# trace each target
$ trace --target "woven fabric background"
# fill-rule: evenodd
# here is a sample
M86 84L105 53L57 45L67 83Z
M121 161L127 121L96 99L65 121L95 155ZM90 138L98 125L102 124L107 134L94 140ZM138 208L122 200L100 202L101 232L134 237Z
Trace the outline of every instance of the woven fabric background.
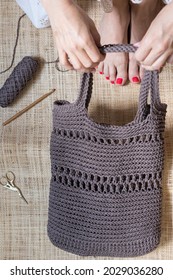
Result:
M57 99L66 99L73 102L77 96L80 78L78 73L71 71L63 73L57 71L53 65L44 65L12 105L5 109L0 107L0 177L10 170L16 174L16 183L21 189L29 203L28 206L14 193L0 186L0 259L72 259L88 259L62 251L51 244L47 236L47 215L50 178L50 160L49 143L52 126L52 114L53 102ZM149 254L137 259L173 259L172 207L173 195L173 115L173 66L167 65L160 76L161 100L169 105L166 121L165 144L165 165L163 183L163 211L161 243L158 248ZM102 76L95 74L94 90L89 110L89 114L95 121L121 125L131 121L136 114L139 89L138 85L119 87L109 84ZM39 30L32 25L28 18L24 17L21 24L20 38L15 61L15 65L25 56L41 57L48 61L56 59L57 55L50 28ZM8 66L11 59L16 33L16 26L18 18L23 13L14 0L6 1L0 0L0 71ZM7 126L3 128L2 123L29 104L53 88L56 88L56 92ZM102 10L99 3L91 0L87 1L82 0L80 4L98 24L102 14ZM12 70L0 76L1 87ZM107 258L95 258L99 259L109 259Z

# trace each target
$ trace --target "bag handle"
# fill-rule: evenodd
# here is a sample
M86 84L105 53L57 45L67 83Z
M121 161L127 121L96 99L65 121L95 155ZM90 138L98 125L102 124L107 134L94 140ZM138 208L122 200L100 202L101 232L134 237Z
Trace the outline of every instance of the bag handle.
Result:
M147 100L149 93L150 90L151 92L151 96L150 98L151 102L150 107L151 105L151 114L156 107L159 110L164 110L163 105L160 100L159 89L159 75L157 70L153 71L151 71L145 70L144 76L143 79L141 83L139 99L138 111L137 114L136 119L141 119L146 110L147 104ZM91 73L84 73L82 76L80 90L78 98L76 101L76 104L81 107L85 110L88 108L90 100L92 95L93 79L93 74ZM111 44L109 45L105 45L99 48L102 54L103 53L123 52L130 53L128 52L132 52L134 53L137 49L138 48L131 44Z

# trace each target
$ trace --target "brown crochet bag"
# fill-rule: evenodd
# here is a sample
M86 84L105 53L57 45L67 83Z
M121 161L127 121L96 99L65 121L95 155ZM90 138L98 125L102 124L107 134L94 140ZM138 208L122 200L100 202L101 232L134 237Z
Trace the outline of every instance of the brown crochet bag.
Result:
M161 185L164 151L163 134L165 126L166 105L160 102L157 71L146 71L141 86L138 109L135 120L123 126L100 124L94 122L88 115L88 107L92 93L93 74L83 74L81 84L80 92L76 102L58 101L54 102L53 119L53 129L51 137L51 168L52 174L49 199L48 232L49 238L55 246L78 255L93 256L100 256L131 257L145 254L153 250L159 244L161 224L161 206L162 190ZM101 48L101 52L135 52L135 47L131 45L108 45ZM146 102L150 90L150 105Z

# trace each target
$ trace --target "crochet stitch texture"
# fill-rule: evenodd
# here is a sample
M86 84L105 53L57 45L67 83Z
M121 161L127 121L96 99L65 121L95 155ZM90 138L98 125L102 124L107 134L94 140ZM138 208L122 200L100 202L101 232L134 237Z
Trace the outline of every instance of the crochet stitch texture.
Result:
M72 253L85 256L131 257L145 254L153 250L159 244L161 224L161 209L162 189L161 185L164 153L164 143L163 134L165 126L166 105L160 102L157 71L146 71L141 85L138 109L135 119L126 125L120 126L95 123L88 115L87 110L92 93L93 74L87 72L82 76L80 92L77 99L73 104L66 101L58 101L54 102L53 119L53 128L50 147L51 155L51 168L52 174L49 199L48 228L48 234L51 241L55 246ZM100 48L102 52L117 52L122 51L133 52L137 49L131 45L107 45ZM150 105L146 102L150 90Z
M28 82L28 81L32 79L34 74L37 70L38 68L38 64L37 60L36 60L31 57L27 56L22 59L14 69L10 76L9 77L5 82L3 86L0 90L0 106L2 107L6 107L12 103L16 98L18 95L24 88Z

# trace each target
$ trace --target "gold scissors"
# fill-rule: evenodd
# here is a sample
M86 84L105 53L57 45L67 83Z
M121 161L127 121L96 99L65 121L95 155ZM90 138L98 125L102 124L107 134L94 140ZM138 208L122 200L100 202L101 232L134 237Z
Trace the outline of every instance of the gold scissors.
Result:
M26 200L21 191L19 188L19 187L16 186L14 182L15 178L15 176L13 172L12 171L8 171L4 177L3 175L0 179L0 183L3 187L13 191L17 192L20 198L22 198L25 202L26 203L28 204L27 200Z

